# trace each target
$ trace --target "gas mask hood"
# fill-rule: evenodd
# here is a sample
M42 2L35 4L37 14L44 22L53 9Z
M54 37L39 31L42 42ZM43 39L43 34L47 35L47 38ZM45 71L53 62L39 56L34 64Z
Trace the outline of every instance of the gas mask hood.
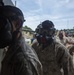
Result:
M37 42L38 40L39 44L42 44L44 48L44 45L46 48L46 46L51 44L53 42L55 30L53 22L48 20L43 21L41 24L40 23L37 27L36 30L36 34Z
M1 9L0 14L0 48L3 48L7 46L11 45L13 39L13 35L12 31L13 31L12 23L10 23L14 20L15 22L17 17L18 19L20 15L21 17L22 15L22 20L20 17L21 24L18 25L18 29L15 30L19 30L20 27L21 29L24 19L24 17L22 12L19 8L12 6L0 6L0 11ZM16 26L15 25L15 27L16 27Z

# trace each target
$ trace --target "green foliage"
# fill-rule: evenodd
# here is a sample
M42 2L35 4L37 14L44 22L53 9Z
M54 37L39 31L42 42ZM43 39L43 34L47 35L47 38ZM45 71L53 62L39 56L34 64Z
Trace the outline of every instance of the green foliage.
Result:
M24 30L33 31L30 27L26 26L22 28Z

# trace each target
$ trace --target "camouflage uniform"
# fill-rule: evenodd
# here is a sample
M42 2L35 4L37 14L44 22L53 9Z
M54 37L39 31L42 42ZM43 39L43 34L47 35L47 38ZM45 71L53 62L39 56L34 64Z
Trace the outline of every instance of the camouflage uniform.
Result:
M36 51L41 62L43 66L43 74L46 75L62 75L63 73L61 71L62 68L64 71L64 75L69 75L66 73L69 73L64 70L68 69L69 71L68 64L69 58L69 54L64 46L58 42L54 41L53 43L44 49L41 48L41 46L34 44L36 45L33 44L32 46Z
M8 51L7 51L5 56L2 62L2 64L1 75L41 75L42 69L42 67L40 61L39 61L37 56L33 49L30 48L32 47L30 47L24 42L24 38L21 38L17 40L16 43L11 45L12 46L8 48Z
M59 42L66 46L66 48L70 48L68 47L73 46L74 43L73 38L69 37L65 37L62 39L58 39L61 41Z
M69 64L71 71L70 73L73 75L74 75L74 45L70 45L68 48L69 50L70 55L71 54L70 64Z
M74 64L73 59L74 61L73 57L74 45L70 43L73 42L73 38L69 37L64 37L61 41L60 39L60 43L61 43L67 48L67 52L68 50L71 55L69 59L69 75L74 75L74 66L73 68Z

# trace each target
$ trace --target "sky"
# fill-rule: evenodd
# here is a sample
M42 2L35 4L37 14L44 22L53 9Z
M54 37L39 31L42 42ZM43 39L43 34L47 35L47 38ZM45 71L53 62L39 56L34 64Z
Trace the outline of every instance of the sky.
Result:
M17 7L21 9L24 15L24 17L26 20L26 22L24 22L23 26L27 25L29 27L34 30L36 29L37 25L38 25L45 20L50 20L54 23L55 27L55 28L60 30L61 29L70 29L74 27L74 0L12 0L12 1L14 4L14 6L16 1L16 7Z

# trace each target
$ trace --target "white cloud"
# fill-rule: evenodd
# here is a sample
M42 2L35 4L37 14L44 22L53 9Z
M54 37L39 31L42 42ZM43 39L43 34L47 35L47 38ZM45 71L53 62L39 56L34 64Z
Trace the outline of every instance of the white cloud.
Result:
M70 27L71 29L74 25L74 17L73 19L74 13L74 0L17 0L18 2L17 3L20 9L20 5L22 9L23 8L22 12L23 11L26 21L24 24L24 25L28 25L30 27L34 30L39 23L47 19L52 20L55 24L57 26L54 26L58 29ZM31 2L34 3L32 2L36 3L37 6L38 4L38 8L34 9L31 10L29 5L29 7L25 6L25 3L29 2L27 3ZM29 11L25 10L27 11L24 10L25 8L29 8ZM67 27L67 24L67 20L69 20L69 23Z
M69 1L71 0L66 0L67 3L71 2Z
M35 0L37 4L41 7L42 7L42 1L44 0Z
M26 23L25 21L24 26L27 25L33 29L34 31L35 29L36 28L38 24L41 24L39 23L45 20L49 20L48 19L55 22L56 21L58 21L59 17L60 16L53 16L47 15L43 15L39 16L41 15L38 15L34 16L28 16L26 19Z

